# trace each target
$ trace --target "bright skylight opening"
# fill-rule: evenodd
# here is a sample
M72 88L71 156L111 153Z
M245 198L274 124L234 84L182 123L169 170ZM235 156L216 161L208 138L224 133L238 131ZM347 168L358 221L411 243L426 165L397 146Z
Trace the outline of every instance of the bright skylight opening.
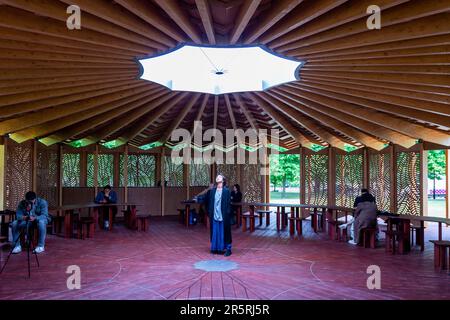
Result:
M176 49L162 55L139 60L142 66L141 79L147 80L158 83L174 91L183 91L208 93L216 95L235 92L262 91L274 86L299 79L298 71L302 65L301 61L281 57L271 53L262 46L238 47L211 47L184 45Z

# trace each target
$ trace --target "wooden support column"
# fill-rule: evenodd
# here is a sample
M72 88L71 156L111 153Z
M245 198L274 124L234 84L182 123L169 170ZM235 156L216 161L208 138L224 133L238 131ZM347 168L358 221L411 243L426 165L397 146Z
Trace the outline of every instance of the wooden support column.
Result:
M114 153L113 154L113 168L114 166L113 175L113 186L116 188L118 188L120 184L120 153L116 152Z
M363 150L363 188L369 189L370 183L369 181L370 177L369 158L369 151L367 147L366 146Z
M329 159L328 166L328 205L332 206L336 204L336 163L335 150L333 147L329 147L328 150Z
M0 137L0 210L4 210L5 208L5 191L6 161L6 140L4 137Z
M427 216L428 214L428 151L423 149L423 143L421 143L420 146L420 187L421 191L420 196L420 201L421 215L423 216Z
M87 153L86 151L82 151L80 154L80 187L87 187Z
M63 168L63 148L62 144L59 144L58 147L58 206L62 206L63 204L63 173L64 175Z
M448 149L445 150L446 158L446 203L446 218L449 219L450 215L450 194L449 196L450 190L450 150Z
M159 168L161 180L161 216L164 216L165 214L165 168L164 163L165 165L164 156L164 147L161 148L161 153L159 159Z
M300 203L304 204L306 200L306 172L305 167L306 169L305 161L306 157L305 156L305 151L304 147L300 147L300 152L299 150L300 156L300 164L299 162L300 168L300 193L299 197Z
M396 149L395 145L391 145L387 148L389 148L390 160L390 165L391 169L390 174L390 211L395 213L397 210L397 156Z
M94 197L98 192L98 161L99 147L97 143L95 146L95 150L93 158L93 182L95 190L95 194Z
M124 182L123 180L124 192L124 200L127 204L128 200L128 148L128 144L125 145L124 153L123 172L123 176Z
M31 174L32 180L32 189L35 193L37 189L37 146L38 142L37 140L33 140L32 143L32 170Z
M186 189L186 199L189 199L190 197L190 174L189 176L190 169L190 165L188 164L183 163L183 178Z

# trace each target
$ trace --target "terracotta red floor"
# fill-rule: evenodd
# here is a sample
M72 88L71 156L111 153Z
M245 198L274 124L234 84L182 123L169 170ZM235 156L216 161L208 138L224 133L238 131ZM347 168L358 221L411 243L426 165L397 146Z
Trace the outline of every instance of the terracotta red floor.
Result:
M435 271L433 264L433 248L427 243L425 253L416 248L408 255L393 255L385 253L384 247L365 249L340 242L328 240L323 233L313 234L305 221L303 239L290 238L287 232L276 233L273 223L269 229L260 229L252 234L233 229L233 255L229 258L209 254L207 229L201 224L187 229L170 218L153 218L148 233L134 232L119 226L111 232L102 231L97 233L94 239L80 240L49 236L45 253L39 256L41 267L36 269L33 260L32 279L27 279L26 254L13 256L0 278L0 299L450 299L450 276L448 271ZM237 269L225 272L208 272L194 268L195 263L206 260L228 260L237 263ZM68 290L66 268L71 265L78 265L81 269L81 290ZM369 265L378 265L381 269L381 290L369 290L366 285L368 275L366 271ZM430 224L426 234L427 240L436 238L436 228ZM8 248L4 247L1 253L2 264L6 257ZM444 228L444 238L450 239L450 228Z

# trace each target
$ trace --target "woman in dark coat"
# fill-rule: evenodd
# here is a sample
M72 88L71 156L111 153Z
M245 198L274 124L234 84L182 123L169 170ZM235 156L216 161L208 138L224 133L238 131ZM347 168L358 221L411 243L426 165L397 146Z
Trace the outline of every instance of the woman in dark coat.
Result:
M207 209L210 222L210 230L211 252L214 253L222 253L226 249L225 256L231 256L231 245L232 241L231 230L231 194L229 189L226 186L225 177L219 174L216 179L216 184L213 188L209 188L206 192L203 192L196 197L196 201L199 203L205 203Z
M231 203L238 203L242 202L242 195L239 184L235 184L233 187L233 191L231 191ZM234 224L238 221L236 221L237 210L238 206L236 205L232 205L232 224Z

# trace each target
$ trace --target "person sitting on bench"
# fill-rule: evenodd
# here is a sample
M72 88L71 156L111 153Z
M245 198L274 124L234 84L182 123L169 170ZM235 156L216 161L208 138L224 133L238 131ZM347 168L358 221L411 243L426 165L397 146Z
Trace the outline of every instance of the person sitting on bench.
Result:
M48 206L47 200L37 197L36 192L30 191L25 194L25 200L22 200L19 204L16 213L16 219L12 224L13 243L16 245L12 252L14 254L19 254L22 250L19 238L20 234L20 231L27 227L27 219L28 221L28 230L31 226L36 225L38 229L38 243L33 253L41 253L45 251L45 242L47 225L49 221Z
M349 243L354 244L360 244L361 240L360 238L362 229L369 228L377 228L377 206L375 201L375 197L369 193L367 189L361 189L362 194L356 198L354 203L355 211L355 218L353 224L353 240L350 240Z
M115 191L113 191L111 186L110 185L106 185L103 189L102 191L98 192L98 193L95 199L95 203L102 204L114 203L113 204L117 203L117 195ZM109 228L109 207L105 207L102 214L103 216L104 226L105 230ZM113 213L113 220L117 212L117 207L112 207Z

